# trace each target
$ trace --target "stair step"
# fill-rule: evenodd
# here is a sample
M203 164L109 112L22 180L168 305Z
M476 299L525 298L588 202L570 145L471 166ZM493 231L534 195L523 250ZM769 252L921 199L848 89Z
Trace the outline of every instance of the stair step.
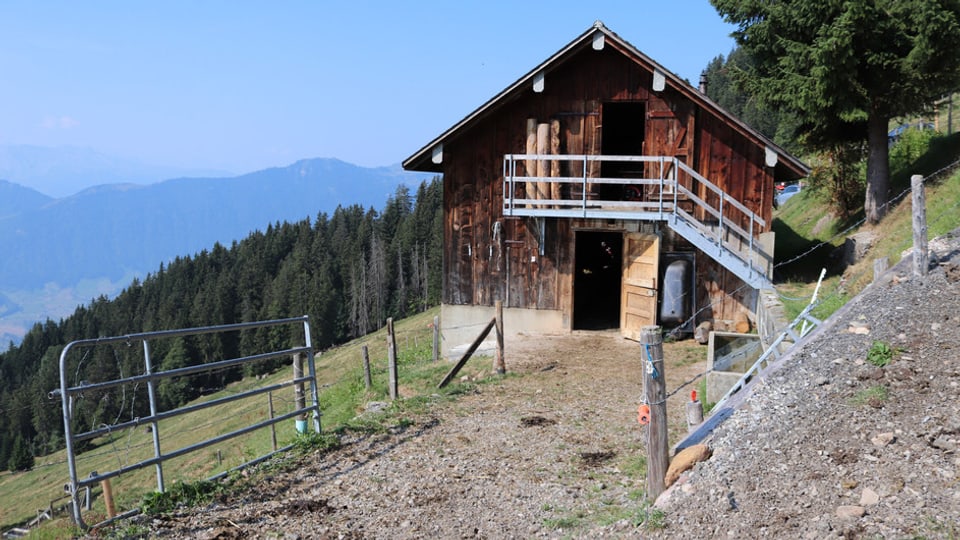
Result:
M712 258L725 266L746 283L758 289L771 287L772 284L769 279L758 270L750 267L749 261L750 257L731 250L719 243L715 236L706 235L702 229L679 216L675 214L668 217L668 222L673 230L695 245L699 249Z

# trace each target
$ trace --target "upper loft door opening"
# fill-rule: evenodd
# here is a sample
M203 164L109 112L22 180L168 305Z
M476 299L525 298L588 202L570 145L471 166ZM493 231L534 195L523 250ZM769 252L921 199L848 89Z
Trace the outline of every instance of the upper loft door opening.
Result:
M618 155L639 156L644 154L646 111L646 102L605 102L602 109L601 154L606 155ZM644 174L644 164L640 162L603 162L601 169L602 176L609 178L642 178Z

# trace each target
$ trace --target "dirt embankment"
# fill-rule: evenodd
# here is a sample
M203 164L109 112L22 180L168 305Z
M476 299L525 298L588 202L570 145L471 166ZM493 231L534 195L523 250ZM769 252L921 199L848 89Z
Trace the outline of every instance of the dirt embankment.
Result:
M960 294L960 239L954 234L931 243L935 262L930 274L923 278L911 277L908 259L834 315L820 337L797 350L781 370L764 379L750 399L717 430L709 443L714 453L711 459L695 468L662 504L668 520L663 537L876 538L957 538L960 534ZM885 345L891 350L891 361L883 367L875 365Z

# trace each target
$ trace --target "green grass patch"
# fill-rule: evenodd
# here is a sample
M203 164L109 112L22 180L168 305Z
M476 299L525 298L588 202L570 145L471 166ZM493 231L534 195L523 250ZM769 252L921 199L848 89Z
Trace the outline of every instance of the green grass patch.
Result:
M544 526L550 529L561 531L566 531L580 527L583 522L583 516L578 514L576 515L563 516L554 518L546 518L542 521Z
M823 321L873 282L873 261L886 256L891 266L900 261L904 251L912 247L912 205L909 191L911 175L919 174L928 177L925 181L928 238L933 238L960 227L960 173L947 167L960 158L960 134L930 138L927 132L891 154L891 202L886 217L876 226L861 224L862 212L845 222L830 214L828 194L814 188L802 190L774 213L772 228L776 234L775 252L777 289L783 298L787 316L792 320L809 302L822 268L828 272L819 292L819 303L811 314ZM853 266L843 267L840 253L847 236L862 231L873 231L876 239L863 260Z
M324 352L315 360L324 434L298 434L293 419L275 425L278 447L293 444L297 452L314 452L335 445L338 428L357 427L356 418L368 401L387 400L386 333L381 331L342 347ZM450 366L446 361L432 362L432 321L439 307L396 323L399 381L403 398L393 403L385 413L364 420L365 428L380 430L409 424L411 417L425 411L432 399L447 399L459 392L469 392L475 383L453 383L440 392L434 388ZM268 416L268 401L272 401L276 416L294 410L293 388L272 392L272 396L260 395L213 407L160 422L162 449L168 452L265 420ZM64 482L68 480L65 450L37 458L34 470L18 473L0 472L0 528L5 529L27 521L36 515L36 509L67 503L62 499ZM177 483L191 484L221 473L274 450L271 428L264 428L166 462L163 469L168 492ZM107 471L153 457L152 435L144 425L110 434L95 440L92 449L77 456L78 478L85 478L93 471ZM115 502L120 512L140 507L144 499L153 496L157 483L154 467L145 467L112 479ZM195 403L231 396L245 390L290 380L292 372L288 367L259 378L249 377L199 399ZM361 348L365 343L368 347L374 374L372 390L364 389ZM476 358L467 363L463 372L475 378L489 374L490 359ZM83 518L88 524L100 521L107 514L96 486L92 510ZM63 530L63 518L36 528L33 534L42 535L49 530ZM287 460L270 460L259 467L284 467ZM54 533L53 538L71 535Z
M716 402L711 402L707 401L707 381L706 377L702 377L697 386L698 398L701 400L703 408L703 412L705 419L709 414L716 405Z
M143 513L149 515L168 513L180 506L195 506L209 503L218 494L222 492L224 488L222 483L203 480L187 483L181 482L176 482L162 493L158 492L149 493L144 497L140 507Z
M636 482L645 481L646 476L647 464L646 455L638 453L633 453L623 460L619 465L619 469L624 476L629 479Z
M874 340L867 354L867 361L871 364L878 367L883 367L890 363L893 357L893 349L887 344L878 340Z
M890 398L890 393L888 387L881 385L877 385L857 392L851 400L851 404L858 406L870 406L876 408L882 407Z

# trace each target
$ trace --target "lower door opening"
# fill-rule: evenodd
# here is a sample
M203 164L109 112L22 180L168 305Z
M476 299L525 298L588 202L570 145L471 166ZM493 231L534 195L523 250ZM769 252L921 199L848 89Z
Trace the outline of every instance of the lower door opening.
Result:
M574 330L598 330L620 328L620 309L623 247L623 234L619 232L607 232L577 231L575 243L575 260L573 326Z

